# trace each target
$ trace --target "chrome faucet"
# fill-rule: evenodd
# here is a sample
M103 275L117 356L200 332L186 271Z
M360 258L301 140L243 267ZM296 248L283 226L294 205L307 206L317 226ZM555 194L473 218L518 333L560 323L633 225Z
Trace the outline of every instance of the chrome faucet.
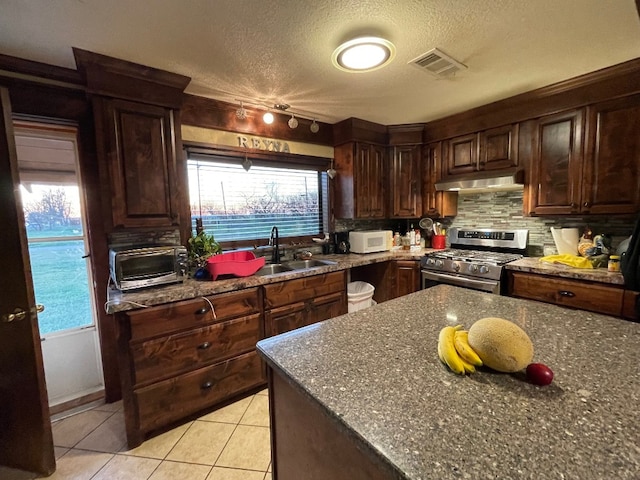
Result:
M273 247L272 250L272 257L271 264L279 264L280 262L279 239L278 230L277 226L273 226L270 234L269 245Z

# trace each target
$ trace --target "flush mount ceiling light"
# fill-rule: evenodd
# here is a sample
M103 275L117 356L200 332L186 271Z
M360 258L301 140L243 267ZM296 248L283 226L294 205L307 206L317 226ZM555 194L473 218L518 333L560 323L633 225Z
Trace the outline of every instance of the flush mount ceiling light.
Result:
M389 41L385 39L377 37L361 37L346 42L339 46L332 54L332 62L338 69L349 72L354 72L358 73L367 72L381 68L391 62L395 55L395 46Z

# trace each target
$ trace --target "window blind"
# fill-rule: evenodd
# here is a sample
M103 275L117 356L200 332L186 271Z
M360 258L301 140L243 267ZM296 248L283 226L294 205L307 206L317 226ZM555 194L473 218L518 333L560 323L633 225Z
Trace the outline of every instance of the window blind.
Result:
M321 232L323 223L322 206L324 199L322 193L323 173L316 170L274 167L263 164L251 165L248 172L237 159L227 161L213 157L207 160L191 158L187 161L192 222L192 226L195 232L195 218L202 218L204 230L213 235L218 242L251 240L268 238L272 227L277 225L280 238L317 235Z

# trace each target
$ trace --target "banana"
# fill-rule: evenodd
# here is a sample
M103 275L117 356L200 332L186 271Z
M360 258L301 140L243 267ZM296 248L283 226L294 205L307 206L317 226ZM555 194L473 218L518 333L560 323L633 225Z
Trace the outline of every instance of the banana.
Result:
M459 325L455 327L448 326L443 328L440 332L438 342L438 352L441 360L456 374L464 375L466 373L464 364L461 358L458 354L455 348L454 343L455 332L463 327Z
M460 356L465 362L474 366L482 366L483 362L477 354L469 344L468 341L468 331L456 331L454 335L454 345L456 350Z

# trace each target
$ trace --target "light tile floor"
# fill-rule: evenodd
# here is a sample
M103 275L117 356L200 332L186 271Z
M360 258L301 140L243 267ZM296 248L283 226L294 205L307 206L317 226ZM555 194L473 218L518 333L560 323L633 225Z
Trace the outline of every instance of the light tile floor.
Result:
M54 480L271 480L269 419L268 414L268 391L264 390L146 441L139 447L129 450L126 445L123 410L121 402L99 406L54 422L52 426L57 469L48 479Z

